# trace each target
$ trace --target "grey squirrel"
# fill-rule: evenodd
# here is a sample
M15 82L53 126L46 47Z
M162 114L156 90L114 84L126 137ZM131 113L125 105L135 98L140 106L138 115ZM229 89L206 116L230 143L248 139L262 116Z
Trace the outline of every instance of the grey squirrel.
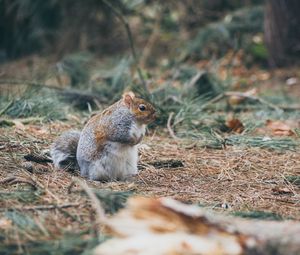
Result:
M119 180L124 180L133 175L137 174L138 151L137 145L142 139L145 133L146 125L154 121L156 116L154 107L143 99L136 97L133 92L128 92L123 94L122 99L109 107L102 112L95 115L86 124L81 132L72 130L64 133L54 142L51 148L51 157L56 168L74 168L79 167L81 175L92 180L106 181Z

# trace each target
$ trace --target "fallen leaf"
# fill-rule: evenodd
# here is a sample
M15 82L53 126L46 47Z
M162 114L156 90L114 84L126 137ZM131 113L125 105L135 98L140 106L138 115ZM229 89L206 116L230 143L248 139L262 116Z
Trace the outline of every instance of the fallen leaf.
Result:
M231 118L227 120L225 124L229 129L229 131L238 133L242 133L244 130L244 126L240 120L235 118Z
M255 96L257 94L257 90L258 89L254 88L249 90L245 92L242 93L245 95L245 97L236 95L232 96L229 97L228 100L229 105L233 106L234 105L238 105L245 101L247 98L246 96Z
M292 130L298 126L298 123L293 121L289 121L271 120L267 120L266 122L266 126L274 135L283 136L291 136L295 135L295 132Z
M15 125L16 129L24 131L25 129L25 125L19 120L12 120Z
M12 221L6 218L0 218L0 229L4 229L2 230L9 229L12 225Z
M272 192L277 195L291 195L294 193L287 188L285 187L276 187L272 189Z
M42 127L35 125L28 125L26 131L33 135L44 135L49 133L49 131L47 127L41 126Z

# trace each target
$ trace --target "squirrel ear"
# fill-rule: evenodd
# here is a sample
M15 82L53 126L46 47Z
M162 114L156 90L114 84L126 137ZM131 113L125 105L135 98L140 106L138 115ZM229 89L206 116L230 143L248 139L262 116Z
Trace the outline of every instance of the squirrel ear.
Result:
M135 97L135 94L131 91L124 93L122 97L124 102L127 107L131 107L130 106L132 102Z

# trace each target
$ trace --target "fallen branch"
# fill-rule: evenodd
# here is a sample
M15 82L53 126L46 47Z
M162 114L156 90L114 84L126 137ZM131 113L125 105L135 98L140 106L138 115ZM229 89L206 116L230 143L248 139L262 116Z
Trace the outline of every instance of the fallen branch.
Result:
M92 190L90 189L86 183L76 178L75 181L75 182L81 186L81 187L86 193L90 199L95 210L97 214L97 223L98 227L100 227L102 223L106 222L106 217L105 212L102 206L100 201L96 196Z
M148 164L153 166L157 169L164 168L175 168L184 167L184 165L182 161L180 160L171 159L169 160L162 160L151 162L148 163Z
M52 159L51 159L47 157L35 154L28 154L24 156L24 158L25 160L34 162L39 163L51 163L53 162Z
M155 42L160 38L161 22L164 15L164 10L158 7L157 9L156 7L156 13L155 22L152 31L151 35L150 35L148 40L145 45L142 53L141 62L143 67L147 65L146 64L149 58L152 55L153 49L155 46Z
M64 98L67 101L72 103L77 106L86 105L87 103L94 104L99 107L101 103L106 103L109 101L105 98L101 97L94 94L84 92L72 89L68 89L61 92L60 93Z
M121 12L112 5L110 1L104 0L102 0L103 3L107 5L121 22L122 22L125 28L128 38L132 54L136 67L139 77L142 83L143 87L146 92L148 92L147 86L142 74L142 72L139 66L139 62L135 48L134 44L131 30L129 24L128 20L123 16Z
M225 92L208 101L207 103L203 104L201 108L203 109L210 105L219 101L226 97L232 97L232 96L250 99L256 101L257 101L262 104L266 105L271 108L279 112L282 112L284 109L259 97L258 96L250 95L246 93L230 91L226 92Z
M244 254L271 255L275 254L282 255L296 255L300 254L300 223L295 221L287 221L279 222L269 221L247 220L236 217L224 216L220 214L210 212L196 206L181 203L169 198L164 198L156 199L152 198L132 197L127 201L127 206L116 214L109 218L106 224L112 236L109 240L100 244L95 250L95 255L114 254L116 255L127 254L134 250L136 254L140 255L145 254L177 254L233 254L237 255Z
M251 95L245 93L237 92L225 92L224 95L228 97L229 96L234 96L247 98L252 100L260 102L262 104L264 104L273 109L279 112L282 112L282 109L281 109L277 106L259 97Z
M2 115L13 105L14 101L13 100L9 102L0 112L0 117Z
M24 183L28 184L34 188L35 190L38 189L38 185L31 179L26 179L26 178L11 176L13 177L8 177L1 180L0 183L1 184L7 184L12 185L18 183Z
M300 105L279 105L278 107L284 110L300 110Z
M28 85L32 87L42 88L46 88L55 90L62 91L65 89L60 87L49 85L48 85L36 82L29 81L23 80L0 80L0 85L8 85L6 84L13 85L22 85L20 86Z
M4 208L0 208L0 212L11 211L17 211L15 210L22 211L27 211L44 210L49 210L60 209L74 207L78 207L83 205L80 203L66 203L68 204L56 205L44 205L30 206L20 207Z
M45 118L41 117L31 117L27 118L23 118L11 119L0 118L0 126L24 126L21 124L27 124L35 122L40 122Z
M107 99L98 96L94 94L72 89L67 89L55 86L56 85L46 85L46 84L29 81L15 80L0 80L0 85L5 85L7 84L17 86L28 86L40 88L45 88L55 90L59 92L59 94L63 96L66 100L76 104L78 105L82 103L93 103L99 106L99 103L107 103ZM6 107L0 112L0 116L7 111L7 110L13 103L13 101L8 104L7 109Z
M175 135L175 134L171 126L171 121L174 114L174 112L171 112L169 115L167 123L167 128L171 137L176 140L180 139Z

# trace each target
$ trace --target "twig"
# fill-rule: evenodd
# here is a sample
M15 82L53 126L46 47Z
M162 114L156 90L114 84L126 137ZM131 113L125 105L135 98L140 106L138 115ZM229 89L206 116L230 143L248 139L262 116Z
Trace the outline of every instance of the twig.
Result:
M198 141L194 141L196 142L193 142L189 144L184 147L186 149L191 149L195 147L196 147L196 146L198 143Z
M279 112L281 112L284 110L279 107L259 97L255 96L240 92L229 91L221 94L210 100L201 107L203 109L207 107L209 105L217 102L221 100L225 97L229 97L233 96L247 98L256 101L261 102L259 103L264 104L273 109Z
M284 110L300 110L300 105L279 105L279 109L280 108Z
M24 156L24 158L25 160L34 162L39 163L51 163L53 162L50 158L43 156L35 154L28 154Z
M4 208L0 208L0 212L11 211L19 210L21 211L25 210L24 211L44 210L62 209L64 208L77 207L83 205L80 203L66 203L68 204L56 205L44 205L30 206L20 207Z
M262 104L264 104L273 109L279 112L282 112L282 109L281 109L277 106L259 97L251 95L245 94L247 93L235 92L225 92L224 95L228 97L229 96L234 96L247 98L252 100L260 102Z
M29 85L33 87L42 88L46 88L55 90L62 91L65 89L60 87L48 85L35 82L30 81L16 80L0 80L0 85L7 85L5 84L14 85Z
M0 117L2 115L13 105L14 101L13 100L9 102L0 112Z
M95 210L98 216L97 222L98 220L98 226L100 226L102 222L103 223L106 222L106 218L105 213L102 206L101 207L101 203L94 193L88 186L86 183L76 178L75 180L81 187L86 193L90 199Z
M12 185L18 183L25 183L31 185L34 189L38 189L38 185L31 179L27 179L20 177L9 177L2 179L0 182L0 184L7 184L5 183Z
M139 77L142 83L143 87L146 92L148 91L147 88L146 83L143 77L142 72L139 66L139 62L135 48L134 44L131 30L129 24L128 20L124 17L120 11L113 6L110 2L106 0L102 0L102 2L108 6L116 16L123 24L125 28L128 38L132 54L136 67Z
M59 203L61 202L61 199L60 199L52 192L41 182L36 177L35 175L31 175L33 174L20 165L21 169L21 171L34 181L39 187L41 189L42 189L53 198ZM17 165L19 164L17 163L16 163Z
M201 106L201 109L205 109L208 105L215 103L221 100L225 97L225 94L223 93L221 94L220 94L217 96L213 98L206 103Z
M200 71L196 73L197 74L193 76L187 84L186 87L186 89L190 89L194 87L197 82L206 72L204 71Z
M175 168L184 167L184 165L182 161L180 160L171 159L169 160L162 160L151 162L148 164L153 166L157 169L164 168Z
M163 11L159 8L157 8L157 13L154 26L151 34L143 50L140 62L141 62L141 66L145 67L148 60L148 59L151 54L156 41L159 38L160 34L160 30L161 22L163 15Z
M174 114L174 112L171 112L169 115L167 123L167 128L169 132L169 133L173 139L177 140L179 139L175 134L171 126L171 121Z

